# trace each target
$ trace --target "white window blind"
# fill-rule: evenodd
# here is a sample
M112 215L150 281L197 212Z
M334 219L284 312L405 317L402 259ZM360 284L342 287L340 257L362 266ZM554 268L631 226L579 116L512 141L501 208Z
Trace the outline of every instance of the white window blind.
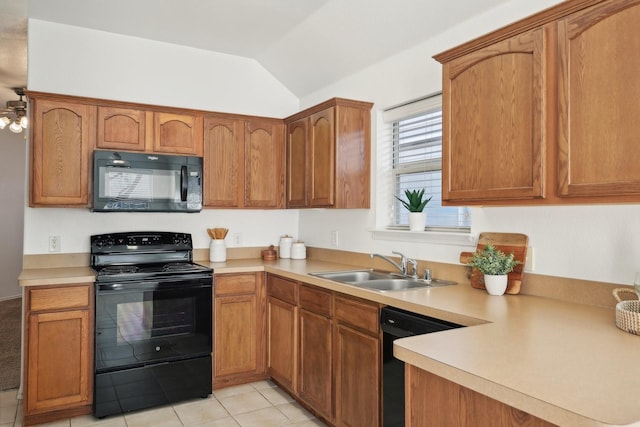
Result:
M425 208L427 214L426 229L468 232L471 224L470 211L467 207L442 207L442 98L439 94L387 110L383 114L383 120L389 128L387 134L390 140L386 142L391 149L392 190L393 211L391 227L403 228L408 226L408 212L394 196L394 194L406 201L405 190L416 190L425 189L425 195L432 198Z

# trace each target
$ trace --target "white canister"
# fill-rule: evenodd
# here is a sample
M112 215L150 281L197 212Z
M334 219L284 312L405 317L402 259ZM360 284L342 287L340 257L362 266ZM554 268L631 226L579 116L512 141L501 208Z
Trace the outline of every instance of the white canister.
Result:
M279 248L279 254L280 258L291 258L291 252L293 241L293 237L291 237L287 235L280 237Z
M306 259L306 248L303 242L294 242L296 243L292 243L291 250L291 259Z
M212 239L210 245L210 255L209 260L212 262L222 262L226 261L226 244L224 239Z

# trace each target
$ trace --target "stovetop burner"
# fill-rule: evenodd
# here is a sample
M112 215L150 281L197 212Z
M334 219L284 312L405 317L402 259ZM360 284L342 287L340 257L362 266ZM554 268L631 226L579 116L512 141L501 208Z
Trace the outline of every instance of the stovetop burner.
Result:
M136 273L140 270L139 267L126 265L122 266L116 265L111 265L113 266L108 266L101 269L98 273L100 275L106 275L127 274L132 274Z
M97 282L108 283L147 280L164 280L168 278L179 277L212 276L212 269L193 263L191 234L162 232L130 232L91 236L91 265L97 273Z

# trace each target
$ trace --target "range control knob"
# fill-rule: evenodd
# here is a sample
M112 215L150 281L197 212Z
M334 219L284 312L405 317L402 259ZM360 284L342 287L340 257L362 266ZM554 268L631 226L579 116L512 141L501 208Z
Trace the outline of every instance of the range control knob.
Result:
M98 248L102 248L104 244L104 242L100 239L98 239L94 241L94 245Z

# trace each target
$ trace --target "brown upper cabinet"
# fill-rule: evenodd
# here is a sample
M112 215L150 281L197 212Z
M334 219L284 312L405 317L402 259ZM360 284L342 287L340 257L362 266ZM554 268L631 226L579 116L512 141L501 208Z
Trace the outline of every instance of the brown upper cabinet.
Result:
M205 117L204 154L205 206L210 207L245 208L284 208L284 126L282 120L262 118L238 118L227 115L209 115Z
M85 207L89 206L89 175L91 168L91 153L95 132L96 106L51 98L30 99L32 131L30 197L30 206L62 206Z
M638 146L637 118L640 113L640 76L637 72L640 68L640 40L638 36L638 24L640 20L640 1L607 1L570 15L558 22L559 71L558 80L559 95L558 170L560 196L613 196L640 195L640 150Z
M32 145L30 206L90 207L92 155L94 149L203 156L204 160L204 207L277 209L303 207L368 208L370 201L370 110L373 104L336 98L304 111L287 119L289 144L285 155L285 122L281 119L208 112L42 93L30 91L32 127ZM287 173L287 203L285 203L285 169Z
M203 150L203 119L201 115L150 111L137 109L108 106L98 106L98 130L95 148L134 151L144 151L171 154L180 154L202 156Z
M502 205L627 202L640 200L640 169L635 167L640 157L634 139L633 118L640 113L640 106L632 101L640 94L640 77L635 71L640 65L640 57L631 53L637 45L634 28L640 17L640 1L616 0L568 0L525 19L435 56L443 65L443 203L447 205L475 204Z
M203 156L203 116L196 114L182 114L171 112L153 112L153 151L159 153L192 155L199 156Z
M98 106L98 128L96 144L96 148L103 149L123 150L132 151L145 151L147 147L147 135L152 132L146 129L147 117L147 112L136 109L105 106Z
M288 208L325 207L342 208L370 208L370 115L371 103L335 98L285 119L287 125L286 158L287 171L286 184L286 203Z

